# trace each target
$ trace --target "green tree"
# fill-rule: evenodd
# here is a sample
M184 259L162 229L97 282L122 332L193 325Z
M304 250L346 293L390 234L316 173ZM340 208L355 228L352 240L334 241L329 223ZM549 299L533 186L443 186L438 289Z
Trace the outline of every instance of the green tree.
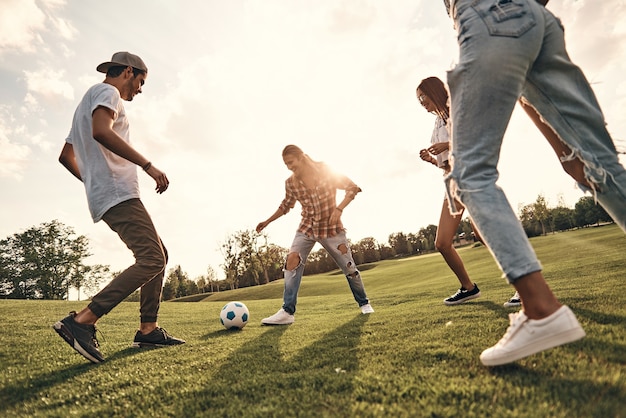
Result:
M432 224L431 224L426 227L420 229L418 235L422 244L423 251L433 251L435 248L435 242L437 230L437 226Z
M600 223L601 222L612 222L613 220L608 214L600 205L596 203L593 196L584 196L575 204L574 213L574 219L576 226L581 227Z
M550 213L548 209L546 200L544 196L540 194L533 205L535 218L539 224L541 228L541 235L546 235L547 227L549 224L550 217Z
M270 270L275 263L275 258L277 254L274 247L267 244L267 236L260 234L253 230L242 230L228 236L226 240L221 246L224 262L223 266L226 276L227 283L233 288L252 286L268 282L269 278ZM264 238L265 245L259 245L258 238Z
M530 204L521 207L519 211L519 218L521 222L523 228L525 232L528 237L532 237L537 236L541 234L541 226L538 220L535 215L535 208L534 204Z
M394 249L394 252L398 255L406 256L412 254L412 249L408 239L407 235L401 232L397 232L389 235L388 240L390 247Z
M165 279L165 284L162 293L162 300L169 300L199 293L197 284L192 280L190 280L188 274L182 270L181 265L177 265L169 270Z
M212 266L208 266L207 269L206 281L208 282L210 292L215 292L213 291L219 292L219 286L218 281L217 274L215 271ZM214 287L215 285L215 289L214 291Z
M562 231L570 229L574 227L574 210L571 209L564 206L558 206L550 210L553 227L555 231Z
M369 263L373 262L380 261L381 257L379 246L376 240L372 237L366 237L359 241L357 245L361 252L363 257L362 263Z
M220 246L222 254L224 258L224 262L222 265L225 275L225 282L227 283L231 290L237 288L240 274L240 252L237 240L236 235L229 235L226 239Z
M91 266L83 264L83 260L90 256L88 239L84 236L77 236L73 229L57 221L53 220L12 236L0 241L0 289L7 298L66 299L71 288L76 288L80 292L81 288L94 289L108 274L108 266L99 265Z

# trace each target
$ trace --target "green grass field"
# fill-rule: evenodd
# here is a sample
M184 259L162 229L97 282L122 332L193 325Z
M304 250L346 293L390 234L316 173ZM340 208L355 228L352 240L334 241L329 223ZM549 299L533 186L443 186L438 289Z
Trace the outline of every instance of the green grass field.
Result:
M485 247L466 247L460 251L471 277L481 286L482 297L462 306L446 307L441 300L455 291L459 284L438 253L364 266L363 276L375 313L361 316L342 275L334 273L303 278L295 324L284 327L261 327L260 320L281 308L282 280L264 286L220 293L200 302L166 302L161 307L160 325L188 342L184 346L143 351L129 348L138 324L138 303L123 303L99 321L101 348L108 361L98 365L88 363L57 336L50 326L72 310L80 310L86 302L0 300L0 416L247 417L439 417L458 416L503 417L626 417L626 313L625 304L626 242L623 232L613 225L537 237L531 241L543 263L547 280L561 301L573 308L587 333L586 339L529 357L511 365L494 368L482 367L478 355L502 336L508 325L507 313L514 311L501 305L513 294ZM225 301L241 300L250 308L251 320L243 331L226 331L219 322L219 312Z

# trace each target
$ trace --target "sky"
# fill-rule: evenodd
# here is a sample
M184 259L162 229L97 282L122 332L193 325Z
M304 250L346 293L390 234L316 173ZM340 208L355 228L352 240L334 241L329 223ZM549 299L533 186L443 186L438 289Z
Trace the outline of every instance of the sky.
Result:
M349 177L364 190L344 211L342 219L352 242L371 237L384 244L393 232L415 233L429 224L437 224L444 194L441 171L419 159L419 149L428 147L435 119L416 100L415 88L424 77L437 76L443 80L459 56L452 23L439 0L188 0L184 1L146 0L126 1L0 0L0 239L56 219L88 238L92 255L85 263L109 265L115 272L133 263L131 253L103 221L94 225L88 211L83 185L57 162L76 107L86 89L104 79L94 68L118 50L140 55L150 69L143 92L125 105L130 124L132 145L168 175L170 187L163 195L156 195L152 178L139 171L142 198L169 252L169 269L179 265L192 279L205 274L209 265L223 278L221 244L234 232L253 229L275 211L284 196L284 181L290 174L281 160L283 146L295 143L311 156ZM626 152L626 1L551 0L548 8L563 20L569 54L592 83L619 152ZM516 108L502 146L499 184L503 187L514 209L534 202L541 193L552 207L561 201L571 207L584 195L563 171L553 152L520 108ZM299 206L267 227L270 242L288 248L301 218Z

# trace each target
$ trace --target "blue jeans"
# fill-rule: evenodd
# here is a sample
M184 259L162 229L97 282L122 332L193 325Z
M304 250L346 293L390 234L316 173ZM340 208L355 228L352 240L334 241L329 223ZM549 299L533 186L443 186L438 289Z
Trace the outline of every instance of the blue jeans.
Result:
M315 243L319 242L334 260L346 277L351 290L355 299L359 306L369 303L364 287L362 279L354 261L345 232L339 233L333 237L321 239L310 237L302 233L297 232L290 249L290 254L294 253L298 254L300 260L298 266L292 270L284 269L284 284L283 309L289 313L294 315L296 309L297 297L298 292L301 282L306 260Z
M446 178L447 193L463 203L509 282L542 269L520 223L503 192L496 184L498 177L497 167L502 140L515 105L520 97L531 105L572 151L570 158L579 158L585 166L585 175L594 190L578 184L583 190L592 192L597 200L626 232L626 172L618 159L614 144L605 126L604 118L594 94L581 70L570 61L565 48L563 29L558 19L534 0L457 0L453 16L457 30L460 56L458 65L447 73L450 92L452 128L452 171ZM453 199L449 199L452 212L456 212Z

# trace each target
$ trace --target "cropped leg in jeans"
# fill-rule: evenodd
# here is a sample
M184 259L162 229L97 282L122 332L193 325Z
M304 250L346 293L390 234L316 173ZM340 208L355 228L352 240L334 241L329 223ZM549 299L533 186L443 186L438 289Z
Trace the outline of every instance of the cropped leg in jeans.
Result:
M502 140L517 100L522 94L585 163L586 173L597 187L597 196L611 215L624 218L624 181L623 168L619 165L614 147L603 126L604 121L596 101L581 73L569 60L565 51L562 30L554 16L533 0L520 0L513 2L501 0L458 0L456 4L455 23L457 28L460 51L459 64L447 74L451 95L452 133L452 171L446 180L449 195L456 197L466 206L490 250L509 281L514 282L517 278L542 269L521 225L502 190L496 184L498 177L497 167ZM571 139L572 128L566 129L566 125L576 119L579 112L592 112L576 124L586 124L586 132L593 132L592 137L579 140ZM449 199L454 213L453 200Z
M351 290L359 306L366 305L368 301L360 274L357 269L351 254L347 240L344 232L340 233L333 237L322 239L317 239L309 237L302 233L298 232L293 241L288 258L294 254L300 258L296 268L292 269L288 269L286 264L284 271L285 285L283 299L284 299L283 308L288 313L294 314L296 309L297 296L305 266L306 260L316 242L319 242L328 252L346 276Z
M546 21L544 37L544 47L531 68L522 92L523 100L535 109L542 119L573 152L561 160L578 159L584 163L585 176L592 188L579 183L581 189L592 192L597 200L621 228L626 232L626 171L619 161L615 145L606 128L606 123L594 93L581 70L570 61L565 48L563 30L557 19L547 9L542 9Z
M115 206L105 213L103 220L119 235L122 240L133 253L136 262L116 277L103 289L93 297L89 307L94 314L100 317L106 314L137 289L141 286L140 308L141 322L156 322L160 305L161 293L165 268L167 261L167 252L145 208L139 199L131 199Z
M361 306L369 303L364 287L362 279L352 256L351 250L345 232L341 232L334 236L319 241L345 275L356 302Z

